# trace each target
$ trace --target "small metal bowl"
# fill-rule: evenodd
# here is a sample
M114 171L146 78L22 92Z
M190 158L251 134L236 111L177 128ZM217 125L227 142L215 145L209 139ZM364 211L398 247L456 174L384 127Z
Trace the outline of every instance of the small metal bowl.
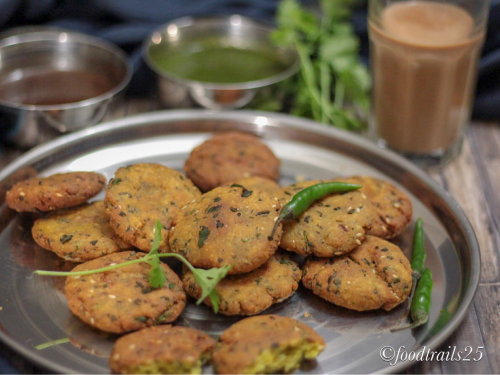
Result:
M185 17L174 20L158 29L145 41L143 51L146 64L157 74L160 96L163 104L169 107L192 107L195 103L210 109L221 110L241 108L251 101L258 89L277 83L289 77L299 70L299 58L297 52L293 49L278 47L272 43L269 37L273 28L267 24L239 15L226 16L200 17L199 18ZM190 80L161 68L151 55L152 51L160 48L173 53L183 50L189 50L196 51L202 49L205 44L210 46L206 48L223 48L230 47L253 51L277 59L283 67L282 71L267 78L239 83L218 83Z
M72 131L93 125L101 121L114 98L125 88L131 79L132 67L126 54L117 47L99 39L80 33L63 30L27 28L15 35L10 34L0 41L0 138L8 140L22 147L30 147L43 142L64 132Z

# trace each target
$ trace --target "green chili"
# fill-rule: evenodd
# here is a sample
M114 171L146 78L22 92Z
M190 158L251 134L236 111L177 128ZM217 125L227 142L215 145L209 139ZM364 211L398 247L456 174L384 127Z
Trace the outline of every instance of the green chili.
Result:
M415 275L419 280L424 270L424 265L426 257L425 246L425 241L423 227L423 223L420 217L416 222L414 231L413 244L413 250L411 264L412 270Z
M425 269L417 285L411 304L411 315L412 323L406 326L392 329L391 332L407 329L412 329L422 325L428 321L431 303L431 296L433 284L432 275L430 269Z
M271 241L278 226L284 220L296 219L311 205L318 200L330 194L350 191L360 189L361 185L339 182L328 182L324 183L319 183L304 189L293 196L291 200L284 206L279 217L278 218L268 239Z
M413 242L412 258L411 262L412 274L412 289L409 298L411 302L416 287L418 282L422 276L422 274L424 271L424 266L426 257L425 244L425 239L423 227L423 222L420 217L416 222L414 231ZM408 304L407 313L410 311L411 304Z

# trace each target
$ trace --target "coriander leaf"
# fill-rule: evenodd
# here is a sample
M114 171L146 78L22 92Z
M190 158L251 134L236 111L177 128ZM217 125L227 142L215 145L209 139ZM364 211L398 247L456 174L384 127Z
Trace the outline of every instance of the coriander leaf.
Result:
M71 235L63 234L60 239L60 242L63 244L70 241L72 239L73 235Z
M315 39L320 32L317 19L313 13L301 7L300 3L295 0L283 0L279 7L277 15L277 22L281 27L281 29L289 31L291 33L297 33L298 30L311 39Z
M213 213L219 210L222 206L223 205L219 205L211 207L206 210L206 213Z
M165 273L164 272L160 265L160 261L158 251L162 238L161 231L163 226L159 220L157 220L154 230L154 237L151 249L148 255L151 258L145 261L151 266L149 273L149 283L151 287L156 288L160 288L164 286L166 279Z
M204 244L206 240L210 234L210 229L204 226L201 226L201 228L199 232L199 236L198 247L201 248Z
M328 0L321 0L320 4L323 12L333 21L339 22L347 20L351 15L351 7L355 4L356 0L334 0L336 1Z
M367 113L369 109L369 98L368 91L371 84L369 73L365 67L358 65L346 70L338 72L339 79L345 87L347 97L349 98L355 103L360 106L363 111Z
M346 56L352 57L358 50L359 43L356 37L352 36L347 36L333 35L324 39L320 48L320 57L326 60L331 61L339 57Z
M202 293L201 297L197 300L197 304L202 303L205 298L209 297L213 307L214 312L218 312L220 301L215 289L218 282L224 278L232 267L233 266L225 266L220 268L213 268L208 270L192 268L191 269L196 282L202 289Z
M164 285L166 281L166 277L164 271L161 267L159 263L159 259L157 256L156 259L158 259L158 265L152 265L148 262L151 266L151 268L149 272L149 282L150 286L156 289L157 288L162 288Z
M253 191L251 190L246 189L245 187L239 184L233 184L232 183L231 188L235 188L234 187L242 188L243 191L241 196L244 198L248 197L248 196L252 195Z

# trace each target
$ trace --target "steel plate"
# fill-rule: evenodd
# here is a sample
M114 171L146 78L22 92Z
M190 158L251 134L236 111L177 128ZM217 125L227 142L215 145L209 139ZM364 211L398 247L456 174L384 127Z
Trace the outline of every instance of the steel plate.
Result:
M404 305L389 312L356 313L336 307L320 299L302 287L291 299L274 306L267 312L294 317L310 325L324 337L329 345L316 361L301 371L312 373L344 373L399 372L412 363L406 362L392 366L380 358L380 349L388 346L418 350L425 346L433 349L447 338L463 319L472 300L479 280L480 266L479 248L472 227L457 203L422 171L394 153L381 149L355 135L322 126L310 121L284 115L246 111L219 113L189 110L150 113L118 120L63 137L32 150L15 161L0 173L0 189L5 189L14 179L37 172L43 175L66 171L96 170L110 178L118 167L140 162L158 162L180 170L189 152L216 131L236 129L259 134L282 161L282 184L293 183L297 177L310 179L359 174L370 175L390 180L410 195L414 206L414 217L423 217L428 251L427 264L435 276L429 325L418 330L390 333L388 329L400 323L404 313ZM71 315L62 291L64 280L59 278L32 277L32 271L39 269L71 269L70 265L34 244L30 231L34 216L14 214L3 205L0 210L0 338L28 359L53 372L108 373L108 355L116 337L103 334L91 329ZM208 308L190 303L176 323L202 329L215 336L237 320L212 314ZM409 257L412 232L411 226L396 241ZM70 342L38 351L34 347L39 344L69 336Z

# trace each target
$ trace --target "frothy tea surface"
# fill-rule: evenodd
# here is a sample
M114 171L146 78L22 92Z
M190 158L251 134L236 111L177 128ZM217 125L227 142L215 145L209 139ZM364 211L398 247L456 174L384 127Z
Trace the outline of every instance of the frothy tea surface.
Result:
M424 46L447 46L454 43L459 43L470 36L473 28L473 20L468 12L456 6L441 3L425 2L404 2L402 3L396 3L387 8L382 15L382 23L384 31L399 40L403 42Z

